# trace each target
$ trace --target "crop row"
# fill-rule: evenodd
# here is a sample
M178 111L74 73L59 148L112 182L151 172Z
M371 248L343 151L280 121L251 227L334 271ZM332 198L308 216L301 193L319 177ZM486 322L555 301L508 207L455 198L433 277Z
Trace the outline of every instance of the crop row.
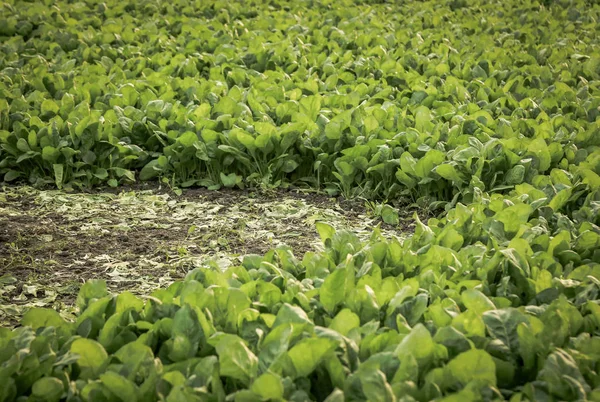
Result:
M521 14L530 7L508 4L503 11L492 12L496 5L455 9L430 4L406 24L404 11L385 17L391 6L342 8L321 6L314 10L294 9L302 22L281 17L289 12L285 8L249 17L241 6L202 6L203 15L191 17L188 2L175 2L154 11L137 3L112 4L107 9L65 4L60 10L38 4L26 8L5 4L5 9L16 13L5 22L0 90L0 168L5 181L26 180L31 183L86 187L166 177L175 185L217 188L249 185L286 186L290 184L326 187L330 192L388 199L425 196L447 201L470 186L497 192L558 169L584 179L598 165L598 82L600 67L593 15L553 7ZM524 25L518 31L511 28L516 19ZM168 18L156 18L157 11L168 14ZM475 20L475 16L487 19L485 25ZM139 29L136 21L146 21Z
M54 310L34 308L23 317L22 326L14 330L0 329L0 378L4 386L0 400L13 400L18 395L33 395L31 400L108 401L210 401L309 400L348 401L507 400L599 400L600 329L598 227L520 201L518 196L505 199L497 195L468 205L459 204L445 218L424 224L418 220L415 235L403 242L384 238L375 230L369 242L363 244L351 232L337 232L325 223L316 224L326 250L306 253L300 261L285 245L262 255L246 255L241 265L222 271L218 266L195 269L183 280L140 299L128 292L109 296L103 280L84 283L77 300L81 313L74 323L67 322Z

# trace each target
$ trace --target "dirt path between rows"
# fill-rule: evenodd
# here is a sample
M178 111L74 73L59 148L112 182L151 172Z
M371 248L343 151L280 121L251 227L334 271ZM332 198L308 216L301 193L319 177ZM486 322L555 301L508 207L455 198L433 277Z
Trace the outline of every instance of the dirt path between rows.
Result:
M2 187L0 193L0 325L14 325L25 310L33 306L52 307L68 317L74 313L73 303L80 285L86 280L93 278L105 279L111 291L129 290L140 295L168 285L194 268L214 263L222 268L239 263L244 255L265 253L272 248L286 244L300 260L305 252L319 250L321 245L314 225L315 221L324 221L339 229L351 230L364 240L371 235L373 227L380 223L379 219L368 214L363 203L343 201L312 193L281 191L263 194L247 191L210 191L201 189L187 190L180 197L157 188L139 187L118 192L69 193L56 190L42 191L27 187ZM381 224L384 236L405 236L412 231L411 220L406 216L397 227Z

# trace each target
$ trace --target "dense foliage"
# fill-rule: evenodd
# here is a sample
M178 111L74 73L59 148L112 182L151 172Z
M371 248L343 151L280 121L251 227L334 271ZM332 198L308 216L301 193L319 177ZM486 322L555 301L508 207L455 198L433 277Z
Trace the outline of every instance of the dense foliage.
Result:
M444 216L417 223L416 233L406 241L382 238L377 230L366 244L321 222L317 227L326 250L296 258L288 248L278 248L263 256L247 256L241 265L222 272L215 266L192 271L185 280L141 299L129 293L108 296L103 282L87 282L80 291L78 321L68 324L53 310L31 309L18 329L0 329L0 401L136 401L367 400L371 401L600 400L600 80L599 5L592 1L446 1L381 3L338 1L283 2L145 1L62 2L4 2L0 11L0 169L5 181L26 180L33 184L82 187L164 177L177 186L310 185L351 196L390 200L405 197L446 207Z

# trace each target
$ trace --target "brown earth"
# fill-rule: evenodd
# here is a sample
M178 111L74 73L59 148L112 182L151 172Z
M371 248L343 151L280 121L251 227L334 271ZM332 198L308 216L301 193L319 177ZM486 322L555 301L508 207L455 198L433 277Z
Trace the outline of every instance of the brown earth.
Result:
M300 258L308 251L317 251L321 247L313 222L325 221L337 228L350 230L366 240L375 225L379 224L384 235L403 237L412 231L412 220L405 216L400 225L394 227L381 223L377 217L369 215L362 202L340 200L320 194L289 191L275 191L260 193L250 191L191 189L178 196L157 188L142 186L118 191L97 191L86 193L68 193L56 190L41 191L26 187L4 187L0 193L0 325L14 325L25 310L33 306L53 307L66 316L74 312L73 303L80 285L88 279L105 279L111 291L129 290L139 294L149 292L184 276L191 269L215 260L222 267L238 263L245 254L263 254L272 248L284 244L290 247L296 257Z

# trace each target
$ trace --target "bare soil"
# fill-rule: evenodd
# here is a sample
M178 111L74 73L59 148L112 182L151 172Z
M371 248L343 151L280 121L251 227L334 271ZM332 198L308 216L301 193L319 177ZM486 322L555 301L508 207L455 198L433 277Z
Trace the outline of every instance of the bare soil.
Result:
M24 311L33 306L54 308L66 316L74 313L73 303L80 285L89 278L104 279L112 291L128 290L139 294L149 292L185 276L188 271L213 261L222 267L238 264L243 256L249 254L263 254L276 246L287 245L298 258L321 247L314 225L315 221L325 221L337 228L353 231L361 238L367 239L373 227L379 224L384 235L404 237L413 231L412 220L405 216L399 225L394 227L381 223L378 218L368 214L363 203L332 198L319 194L290 191L276 191L261 193L251 191L188 189L178 196L157 187L139 187L119 190L70 193L55 190L41 191L26 187L3 187L0 192L0 325L15 325Z

